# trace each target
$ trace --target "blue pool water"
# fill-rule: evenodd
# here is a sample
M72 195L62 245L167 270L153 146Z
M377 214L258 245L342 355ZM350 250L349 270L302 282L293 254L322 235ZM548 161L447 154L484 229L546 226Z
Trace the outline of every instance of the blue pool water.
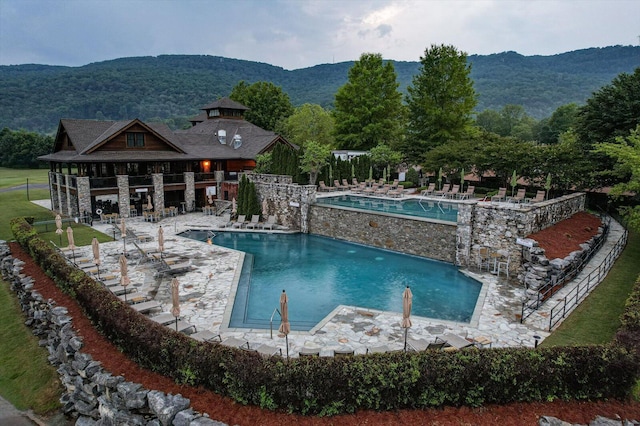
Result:
M365 197L346 194L338 196L324 197L317 198L316 203L323 205L328 205L344 207L348 207L356 209L389 213L435 219L452 222L457 222L457 204L444 201L412 198L408 199L399 199L395 200L372 197Z
M402 294L406 285L410 285L413 295L412 315L463 322L470 322L482 284L459 272L456 267L445 263L307 234L275 234L220 232L213 239L214 244L242 251L247 253L231 316L230 327L247 328L269 328L269 320L275 308L279 307L279 298L283 288L289 296L289 316L293 330L309 330L340 304L402 313ZM208 238L207 231L188 231L187 237L204 241ZM277 313L273 324L280 324Z

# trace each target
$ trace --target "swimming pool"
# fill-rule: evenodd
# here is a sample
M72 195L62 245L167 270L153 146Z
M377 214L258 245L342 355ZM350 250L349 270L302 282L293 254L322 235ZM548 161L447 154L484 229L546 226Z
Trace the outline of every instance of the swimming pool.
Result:
M416 198L391 200L373 197L356 196L348 194L338 196L322 197L317 198L316 203L322 205L327 205L352 208L356 209L389 213L426 218L431 219L436 219L451 222L457 222L457 204L445 201Z
M236 328L269 328L269 321L275 308L279 307L279 297L284 288L289 296L289 314L292 330L309 330L341 304L402 313L402 293L406 285L410 285L413 295L412 315L463 322L470 322L482 284L461 273L451 264L307 234L277 234L230 232L220 232L213 239L214 244L242 251L247 253L238 285L229 327ZM204 241L209 238L208 231L189 231L180 235ZM279 318L276 314L273 321L278 325Z

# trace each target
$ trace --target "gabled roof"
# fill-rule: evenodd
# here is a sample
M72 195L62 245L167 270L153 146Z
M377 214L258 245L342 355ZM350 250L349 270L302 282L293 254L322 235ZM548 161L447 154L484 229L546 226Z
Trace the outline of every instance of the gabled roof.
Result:
M227 97L224 97L202 107L201 110L208 110L218 108L228 109L245 110L243 111L249 110L249 108Z
M85 148L79 154L88 154L93 152L101 146L128 129L135 125L139 125L146 129L151 133L156 135L161 140L179 152L184 153L182 149L174 144L172 141L174 135L165 123L157 123L147 124L137 119L127 121L117 121Z

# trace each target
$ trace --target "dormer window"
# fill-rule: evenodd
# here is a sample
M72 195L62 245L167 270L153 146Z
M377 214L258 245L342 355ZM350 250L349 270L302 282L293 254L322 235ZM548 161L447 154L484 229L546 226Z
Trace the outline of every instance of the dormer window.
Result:
M220 116L220 110L218 109L212 109L207 112L209 113L208 116L211 117L216 117Z
M128 132L126 133L127 141L127 148L137 148L144 147L144 133L138 132Z

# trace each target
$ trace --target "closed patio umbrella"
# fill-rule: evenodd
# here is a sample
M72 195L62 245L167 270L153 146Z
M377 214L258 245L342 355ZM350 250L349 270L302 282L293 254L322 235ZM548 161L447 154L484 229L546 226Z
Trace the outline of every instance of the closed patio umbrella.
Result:
M68 248L72 250L72 254L74 263L75 263L75 253L74 251L76 247L74 243L73 229L69 226L66 231L68 240Z
M178 331L178 319L180 315L179 287L179 283L178 279L174 277L171 282L172 305L171 312L174 317L175 317L176 331Z
M405 353L407 348L407 338L408 330L412 325L410 317L411 313L412 305L412 293L408 285L403 293L403 316L401 324L401 327L405 329L405 338L404 347Z
M440 167L440 168L437 175L437 181L439 185L439 190L443 189L442 188L442 176L443 172L442 171L442 167Z
M130 280L128 276L128 271L127 260L125 256L124 255L120 255L119 260L120 272L121 276L120 279L120 283L124 288L125 286L125 303L127 300L127 291L126 287L130 284Z
M545 199L548 199L549 191L551 187L551 181L552 179L550 171L547 177L544 188L546 189Z
M262 212L263 218L266 217L267 213L268 203L266 197L262 202Z
M162 258L162 254L164 250L164 232L162 226L160 226L158 230L158 250L160 253Z
M232 213L234 213L234 215L237 211L237 205L235 197L233 198L232 199Z
M153 206L152 202L151 197L152 196L148 195L147 200L147 208L150 212L151 211L153 210Z
M95 236L92 240L92 249L94 260L94 264L97 266L98 270L98 279L100 279L100 277L99 266L101 262L100 259L99 242L97 238Z
M461 180L460 187L460 191L462 194L464 188L465 174L464 168L461 168L460 176Z
M62 225L62 219L60 215L58 213L55 218L56 228L56 229L55 233L59 235L60 241L60 246L62 246L62 235L64 231L63 232Z
M288 336L290 332L290 324L288 318L288 297L284 289L280 297L280 307L281 323L279 328L279 332L285 334L286 344L286 348L287 358L289 357Z

